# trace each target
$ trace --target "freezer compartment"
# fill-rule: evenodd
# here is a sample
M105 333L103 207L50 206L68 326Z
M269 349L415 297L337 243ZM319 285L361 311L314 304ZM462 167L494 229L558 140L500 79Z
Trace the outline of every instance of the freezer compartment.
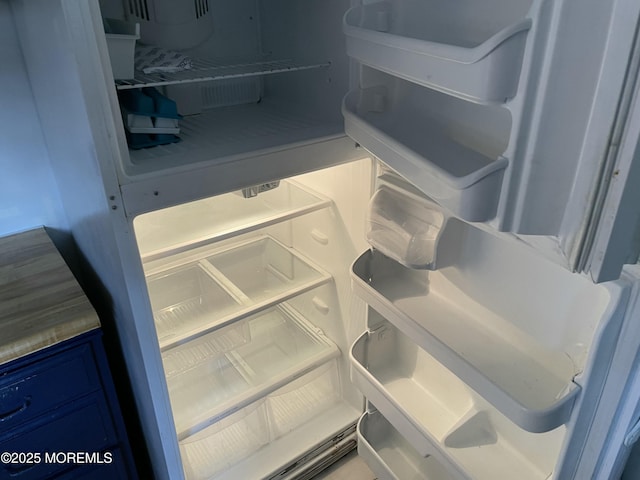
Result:
M336 434L356 420L358 415L355 409L347 406L341 402L337 363L333 361L314 370L234 413L220 419L214 424L179 442L187 479L256 478L268 471L275 470L327 437ZM313 427L312 431L305 430Z
M204 428L229 412L261 398L340 354L339 350L321 331L313 326L290 307L284 304L162 353L178 437L184 438ZM277 401L271 400L270 405Z
M204 247L145 264L148 286L161 349L166 350L277 304L329 281L331 276L291 249L266 235L220 248Z
M344 17L343 30L346 35L348 55L365 64L428 87L475 102L504 102L516 95L527 35L533 21L526 16L533 0L509 2L498 0L481 3L472 1L452 2L392 0L373 2L351 8Z
M509 242L500 243L491 237L488 241L494 251L485 248L488 234L467 233L463 245L475 245L476 251L466 251L457 265L440 271L428 272L409 269L377 252L365 252L353 265L352 285L354 292L453 372L520 427L531 432L545 432L567 422L580 388L573 378L585 368L586 358L597 327L601 330L614 313L618 295L604 287L597 286L552 264L524 255L517 256Z
M358 453L377 476L381 480L418 480L422 479L435 480L453 480L458 478L450 473L432 454L426 457L420 455L398 431L377 410L372 412L365 412L359 421L357 429L358 435Z
M246 198L236 192L230 193L152 212L134 218L134 224L138 246L143 261L148 261L184 251L246 233L280 222L285 221L328 206L332 202L309 189L293 181L283 179L277 188L259 193L256 197Z
M420 456L436 455L455 478L493 479L500 478L545 479L551 474L565 435L564 426L543 434L525 432L503 416L427 353L387 322L377 320L376 328L363 334L353 345L351 353L352 369L351 374L352 380L367 398L381 413L416 449Z
M329 120L305 111L295 104L259 97L259 90L257 100L252 103L207 109L198 115L184 117L180 124L181 131L179 143L129 151L125 156L124 173L129 179L126 183L150 176L184 172L187 168L208 167L223 167L224 163L252 157L257 161L251 168L260 166L259 156L306 144L315 143L322 139L343 137L341 123L338 118ZM225 179L215 178L216 183L227 186ZM264 181L272 180L265 172ZM305 171L301 168L291 173ZM225 93L211 93L219 96Z
M502 184L503 174L509 162L503 155L508 144L511 126L511 114L506 108L475 105L363 67L360 89L348 93L343 102L343 114L345 118L345 132L365 148L412 183L427 195L465 220L481 222L495 217Z

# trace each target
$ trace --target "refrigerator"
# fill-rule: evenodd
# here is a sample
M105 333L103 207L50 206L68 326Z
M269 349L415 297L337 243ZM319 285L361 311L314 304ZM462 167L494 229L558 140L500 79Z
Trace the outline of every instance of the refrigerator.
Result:
M634 1L512 0L455 1L425 0L263 0L170 2L161 0L11 0L1 12L14 26L48 156L67 222L77 248L83 286L117 331L136 408L155 477L177 479L310 478L354 448L380 479L614 479L635 475L633 446L640 433L638 258L640 247L638 203L640 112L637 95L639 6ZM180 71L126 72L133 60L113 48L118 41L156 46L190 66ZM159 114L165 98L175 100L177 113ZM155 104L154 115L135 110L144 102Z

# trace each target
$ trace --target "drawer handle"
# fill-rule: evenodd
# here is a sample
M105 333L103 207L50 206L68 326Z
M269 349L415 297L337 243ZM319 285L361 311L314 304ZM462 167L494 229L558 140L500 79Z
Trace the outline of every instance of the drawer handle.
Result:
M23 412L30 406L31 402L31 396L25 396L22 404L11 410L0 414L0 422L5 421Z

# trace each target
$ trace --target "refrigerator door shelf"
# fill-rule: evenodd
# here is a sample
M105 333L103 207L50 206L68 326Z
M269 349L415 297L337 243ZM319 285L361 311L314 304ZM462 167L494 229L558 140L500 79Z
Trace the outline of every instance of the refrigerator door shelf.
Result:
M245 406L287 384L339 355L337 346L293 309L284 304L218 330L162 354L177 431L180 439L192 435L241 407ZM245 335L237 335L241 330Z
M292 456L302 455L327 438L337 434L355 422L359 415L358 411L340 400L340 384L337 363L333 361L312 371L283 387L180 442L180 447L187 479L222 479L253 478L257 473L275 472L291 461Z
M374 2L354 7L347 12L342 23L347 42L347 54L365 64L422 85L468 100L481 103L502 103L513 97L517 91L525 44L532 21L525 17L531 1L509 2L516 5L509 8L503 2L499 5L478 4L472 1L450 3L424 2L404 2L396 0ZM478 20L478 8L490 13L494 18ZM488 24L489 28L482 32L478 26Z
M497 138L488 149L485 144L480 148L467 146L474 134L455 120L438 117L438 113L422 112L407 106L408 110L393 100L395 88L417 95L416 102L425 97L437 110L436 102L457 103L462 101L440 98L445 96L404 83L393 87L383 85L349 92L343 102L343 111L346 133L374 155L407 179L427 195L465 220L476 222L486 221L495 217L504 173L509 161L501 155L507 143L511 118L508 110L474 105L456 105L465 110L484 110L480 112L466 112L464 118L476 118L493 129ZM402 80L385 80L397 83Z
M164 351L194 339L223 326L228 325L303 293L330 281L331 276L292 249L286 247L269 236L261 236L222 248L206 247L147 264L147 282L161 348ZM209 289L218 295L213 297L206 296Z
M590 341L599 323L612 317L619 296L605 288L587 284L579 277L557 269L577 284L564 295L546 303L528 293L535 283L532 277L527 284L513 285L511 294L484 300L496 304L483 304L479 291L475 300L453 283L457 270L431 272L408 269L379 253L366 251L352 265L352 287L355 293L433 356L521 428L534 433L549 431L567 422L581 388L573 381L575 375L583 370L589 344L577 344L570 337L563 346L562 332L578 321L585 323L570 328L581 328L583 336ZM527 324L529 313L538 322L535 326L540 331L543 321L557 330L557 336L534 337ZM513 318L500 316L499 312L509 312L514 298L525 313ZM461 285L462 288L482 288L477 285ZM492 278L486 275L485 281L492 285ZM551 278L547 277L548 285L552 284Z
M551 474L565 435L564 427L542 434L532 434L520 429L476 395L454 375L387 322L374 330L365 332L354 344L351 352L352 380L367 398L380 412L416 449L420 456L437 455L456 478L484 480L500 478L545 479Z
M381 480L418 480L422 479L437 480L454 480L459 477L453 475L436 460L435 455L421 456L409 443L377 410L373 412L365 412L358 422L357 430L358 436L358 453L377 476Z

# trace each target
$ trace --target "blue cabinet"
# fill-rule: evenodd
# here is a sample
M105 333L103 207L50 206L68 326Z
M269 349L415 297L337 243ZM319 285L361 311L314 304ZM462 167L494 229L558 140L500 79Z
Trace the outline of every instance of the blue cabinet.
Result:
M105 354L99 328L0 366L0 452L12 453L16 463L0 462L0 479L42 479L51 478L122 479L137 478L135 468Z

